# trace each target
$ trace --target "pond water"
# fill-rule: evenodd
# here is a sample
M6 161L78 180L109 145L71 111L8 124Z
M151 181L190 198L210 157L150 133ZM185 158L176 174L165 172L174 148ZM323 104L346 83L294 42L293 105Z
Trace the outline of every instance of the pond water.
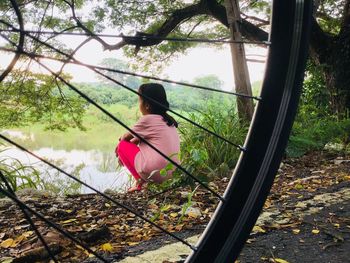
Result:
M125 168L118 167L116 158L113 152L105 152L98 150L79 150L75 149L71 150L59 149L55 149L51 147L44 147L37 149L28 149L37 155L51 162L65 171L74 175L84 182L98 190L103 191L109 189L121 191L125 191L129 187L132 182ZM67 188L75 186L75 191L82 193L92 193L94 191L85 186L81 186L76 184L72 184L73 180L68 178L63 174L43 163L33 156L14 147L4 147L0 152L0 160L7 159L8 165L12 158L19 160L23 165L32 165L41 172L40 176L43 181L53 184L57 187ZM2 134L10 137L14 140L27 141L31 141L35 139L35 135L27 135L17 131L8 131L2 131ZM64 192L71 192L72 189L60 189Z

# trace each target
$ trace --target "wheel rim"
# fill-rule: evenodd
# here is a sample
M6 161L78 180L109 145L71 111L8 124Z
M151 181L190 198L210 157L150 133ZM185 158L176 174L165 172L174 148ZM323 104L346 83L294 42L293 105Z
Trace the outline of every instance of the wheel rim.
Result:
M311 22L312 1L306 0L285 1L275 0L273 3L270 39L271 43L261 95L262 101L257 105L252 123L245 144L246 152L242 153L224 196L226 202L219 205L213 217L197 245L198 249L188 257L187 262L232 262L236 259L257 219L269 192L286 146L296 111L306 62L308 38ZM288 65L284 67L280 65Z
M308 33L310 29L311 5L311 0L294 0L286 2L279 0L274 0L270 41L272 42L261 96L262 100L257 106L252 124L245 145L246 150L241 156L234 173L224 195L225 202L220 203L201 239L198 244L197 249L187 258L187 262L231 262L237 258L257 218L270 189L287 142L288 137L296 110L305 65ZM21 34L17 52L8 68L0 77L0 82L10 72L18 58L24 42L24 34ZM20 14L16 9L21 32L23 30L23 24Z

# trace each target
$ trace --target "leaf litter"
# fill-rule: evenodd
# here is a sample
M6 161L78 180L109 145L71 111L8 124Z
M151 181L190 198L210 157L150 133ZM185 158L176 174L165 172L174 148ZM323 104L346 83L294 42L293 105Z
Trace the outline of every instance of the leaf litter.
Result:
M350 162L338 162L335 156L319 153L312 153L301 158L285 160L281 165L271 192L266 202L262 213L248 240L246 247L254 247L261 237L265 237L277 231L282 231L296 238L300 236L298 244L304 244L307 235L319 238L325 235L332 238L329 243L321 245L325 251L334 245L348 241L344 236L344 229L350 232L350 220L348 216L328 215L326 222L305 222L305 215L310 212L310 208L314 208L312 203L304 203L317 195L350 188ZM170 242L159 229L101 197L95 194L89 194L60 197L49 195L27 195L20 197L25 203L59 225L74 236L85 243L94 251L103 255L109 255L114 259L120 259L152 247L151 242L158 240L160 244ZM190 207L188 203L188 195L192 194L191 189L184 187L153 198L151 193L146 191L132 194L111 193L112 197L150 219L171 233L182 233L187 236L202 232L209 221L218 203L216 197L199 187L193 194ZM10 202L0 202L0 262L20 262L21 258L33 260L21 262L46 262L49 258L37 257L33 256L44 248L16 205ZM60 262L81 262L93 259L93 255L47 226L44 222L32 217L39 231L55 251ZM271 247L258 256L257 262L290 262L287 257L272 255L269 251ZM217 188L219 192L223 193L228 181L226 177L211 183L212 187ZM239 262L250 262L245 260L247 256L245 248ZM324 209L327 205L317 203L316 212Z

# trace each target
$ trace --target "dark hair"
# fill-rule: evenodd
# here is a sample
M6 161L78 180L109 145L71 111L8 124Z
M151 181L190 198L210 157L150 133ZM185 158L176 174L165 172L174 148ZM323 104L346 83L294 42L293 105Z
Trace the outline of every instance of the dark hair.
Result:
M167 114L166 112L169 108L169 104L164 87L160 84L156 83L145 83L147 84L142 84L139 88L138 92L143 95L142 100L148 103L150 107L150 112L153 114L157 114L162 116L164 121L166 122L168 126L173 126L178 127L178 123L176 122L174 118Z

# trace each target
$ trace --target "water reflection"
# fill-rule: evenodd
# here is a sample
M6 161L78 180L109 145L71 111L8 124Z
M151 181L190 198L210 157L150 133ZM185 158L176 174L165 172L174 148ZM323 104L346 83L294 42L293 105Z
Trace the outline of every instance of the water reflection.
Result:
M80 178L84 182L101 191L108 189L124 191L130 184L129 178L125 169L121 169L117 168L117 162L114 153L105 153L95 150L88 151L78 150L65 151L67 150L58 150L51 148L40 148L42 149L35 150L34 153L52 162L67 172L72 173ZM53 184L56 182L58 189L61 187L72 187L72 184L66 183L68 182L64 175L60 174L56 171L44 164L40 162L34 157L16 148L9 148L5 151L0 152L0 158L5 158L10 157L18 160L25 165L32 165L44 173L42 179ZM82 193L91 193L93 191L84 186L80 186L76 189ZM70 189L66 189L68 193Z

